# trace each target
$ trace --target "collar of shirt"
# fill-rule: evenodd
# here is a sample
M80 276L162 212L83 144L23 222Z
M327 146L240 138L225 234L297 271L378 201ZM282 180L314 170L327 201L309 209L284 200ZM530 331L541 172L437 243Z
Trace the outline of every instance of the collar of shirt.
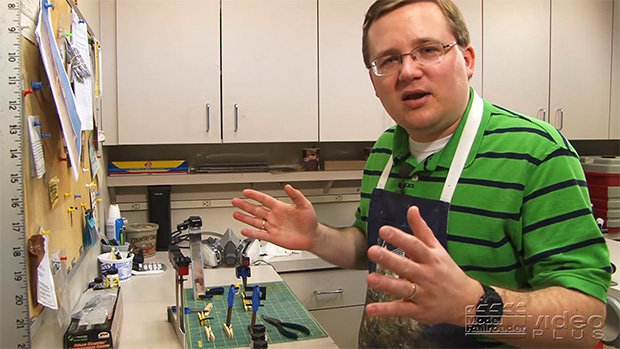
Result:
M432 155L425 161L419 162L415 157L410 154L409 147L409 136L403 128L397 125L395 129L392 146L393 152L394 163L397 167L403 160L411 165L417 170L423 168L428 171L434 171L439 167L447 169L450 167L465 125L472 103L474 94L474 90L470 86L470 98L465 113L458 126L447 145L443 149ZM466 163L465 168L471 165L475 158L482 140L484 132L489 121L491 106L489 102L484 101L484 106L482 119Z

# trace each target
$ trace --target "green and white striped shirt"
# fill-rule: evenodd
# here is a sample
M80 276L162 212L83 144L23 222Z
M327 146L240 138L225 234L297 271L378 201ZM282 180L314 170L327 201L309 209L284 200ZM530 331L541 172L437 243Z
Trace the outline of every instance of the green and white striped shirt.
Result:
M593 217L585 177L576 151L554 127L544 122L491 104L485 100L481 124L452 199L448 223L448 251L457 264L471 277L483 283L511 289L535 290L553 286L561 286L578 290L605 302L611 277L609 254L605 241ZM395 126L385 131L376 142L366 164L362 181L360 206L357 211L354 225L366 233L370 197L390 156L394 156L394 165L384 190L400 192L402 184L406 195L439 200L445 179L465 123L466 115L445 148L420 162L410 155L408 147L408 135L402 127ZM414 167L412 178L402 180L398 174L398 167L405 161Z

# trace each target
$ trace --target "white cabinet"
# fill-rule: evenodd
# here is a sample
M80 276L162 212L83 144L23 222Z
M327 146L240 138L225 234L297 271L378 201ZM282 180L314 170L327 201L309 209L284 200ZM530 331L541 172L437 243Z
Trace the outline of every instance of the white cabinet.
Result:
M288 0L222 0L222 80L223 102L223 142L291 142L318 141L317 22L317 0L292 1Z
M301 302L312 314L340 348L350 348L357 347L357 340L359 327L364 309L366 289L366 278L369 273L365 270L354 270L333 269L329 270L279 273L280 277L285 281Z
M117 31L117 100L118 144L217 143L221 141L220 126L220 49L219 0L180 0L176 1L154 0L140 0L124 1L116 1Z
M320 140L324 142L333 141L375 141L384 130L394 124L375 95L368 71L364 65L362 53L362 27L366 11L375 0L319 0L319 84Z
M554 125L569 139L609 139L612 20L612 0L591 1L587 0L484 0L483 96L492 102L525 114L542 118Z
M611 56L613 5L612 0L552 0L551 41L551 77L549 110L552 123L570 139L609 139L610 94Z
M483 82L484 89L483 96L491 102L527 115L534 116L542 120L547 120L549 91L549 48L550 4L549 0L484 0L484 38L483 49L481 57L484 61L483 69L484 73Z
M217 0L188 0L166 1L133 0L129 1L117 1L117 52L118 144L153 144L318 141L317 45L316 1L260 0Z
M470 80L470 84L480 96L483 92L482 75L483 60L481 56L482 50L482 0L454 0L461 12L467 25L470 35L470 40L471 44L474 48L477 55L476 60L476 65L474 74Z
M364 65L362 54L362 26L366 12L374 0L319 0L319 84L320 140L324 142L333 141L375 141L383 131L394 124L375 95L368 71ZM481 0L456 0L468 25L474 47L478 49L482 41L482 19ZM482 73L475 73L470 82L480 94Z

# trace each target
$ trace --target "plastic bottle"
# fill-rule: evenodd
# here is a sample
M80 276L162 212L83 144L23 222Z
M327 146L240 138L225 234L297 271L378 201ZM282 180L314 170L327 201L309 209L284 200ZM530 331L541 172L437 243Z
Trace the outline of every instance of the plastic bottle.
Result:
M118 274L118 271L114 266L106 271L106 276L108 287L118 287L120 282L120 278Z
M93 289L97 290L105 288L107 284L102 277L95 277L94 280L94 284Z
M106 220L105 229L105 233L108 240L116 240L118 244L118 234L123 226L123 221L120 215L120 210L117 204L110 204L108 212L108 216ZM118 218L121 221L117 222Z

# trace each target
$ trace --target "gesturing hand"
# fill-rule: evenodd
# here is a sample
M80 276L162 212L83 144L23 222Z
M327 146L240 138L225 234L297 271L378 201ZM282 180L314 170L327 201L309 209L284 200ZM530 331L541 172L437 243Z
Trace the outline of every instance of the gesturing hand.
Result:
M465 308L469 305L476 305L483 292L480 284L465 274L454 261L436 238L421 216L417 207L411 207L407 213L408 222L414 233L414 236L390 226L383 226L380 230L380 237L404 251L407 257L402 257L376 245L367 250L369 259L399 275L398 279L376 273L369 274L367 281L369 286L406 300L370 304L365 308L368 316L385 317L409 317L428 324L447 323L463 326L465 322Z
M242 229L241 233L245 236L270 242L288 249L310 250L316 243L317 233L317 220L315 211L311 203L301 192L290 185L285 185L284 190L292 201L292 204L285 203L261 192L249 189L243 191L244 196L259 203L260 205L238 198L232 199L232 205L245 212L234 212L232 217L257 229Z

